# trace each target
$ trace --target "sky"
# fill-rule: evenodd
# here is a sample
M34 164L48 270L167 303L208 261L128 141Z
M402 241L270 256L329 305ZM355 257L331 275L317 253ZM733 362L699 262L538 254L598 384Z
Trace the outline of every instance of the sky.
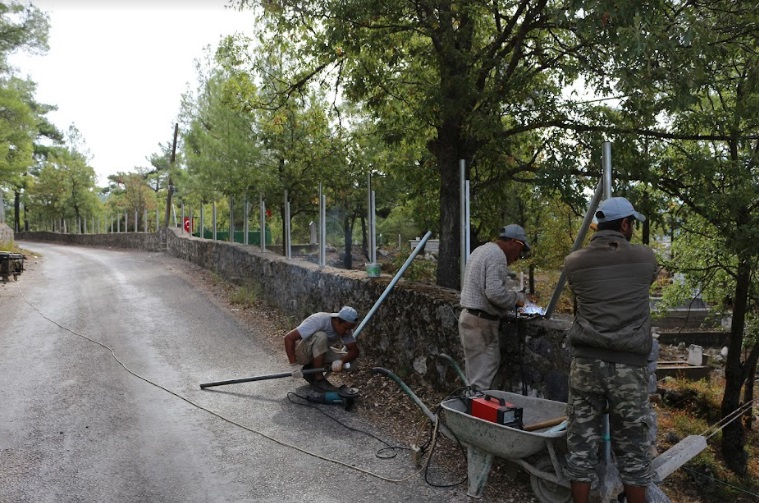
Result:
M136 166L149 166L148 157L160 151L159 142L170 146L181 103L181 96L196 79L194 60L202 58L206 45L214 48L223 36L240 32L251 34L252 12L225 9L226 0L30 0L33 5L48 13L50 21L49 52L43 56L16 54L9 58L20 74L37 83L36 101L59 107L47 117L64 133L72 123L80 131L90 155L90 164L98 174L98 186L107 185L107 175L133 171Z

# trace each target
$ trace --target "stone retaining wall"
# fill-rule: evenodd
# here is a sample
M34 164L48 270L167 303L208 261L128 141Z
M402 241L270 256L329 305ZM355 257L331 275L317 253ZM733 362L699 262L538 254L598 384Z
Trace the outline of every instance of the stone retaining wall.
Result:
M367 315L393 278L387 275L371 279L363 272L324 267L298 259L288 260L272 251L262 252L255 246L207 240L188 236L170 228L168 234L126 233L91 235L67 235L51 233L19 233L16 239L49 241L90 246L132 248L150 251L162 251L213 271L224 279L240 285L252 281L260 287L261 294L290 317L294 325L314 311L336 311L344 304L353 305L363 317ZM460 308L457 290L415 283L401 279L360 332L358 340L361 351L379 365L397 373L408 385L428 384L445 391L461 384L452 368L436 355L448 354L463 367L463 359L457 324ZM567 399L567 375L570 359L565 339L569 320L556 318L551 320L513 320L503 323L501 329L502 365L493 387L563 401Z

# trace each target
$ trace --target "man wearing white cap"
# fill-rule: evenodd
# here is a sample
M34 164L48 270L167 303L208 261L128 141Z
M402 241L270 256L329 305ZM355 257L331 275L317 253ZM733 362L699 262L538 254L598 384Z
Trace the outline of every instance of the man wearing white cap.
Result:
M284 340L286 353L292 368L292 376L297 378L302 377L308 381L313 387L321 391L328 391L336 389L321 373L311 374L302 374L302 369L322 368L326 364L330 364L332 372L340 372L344 364L355 360L359 355L359 349L353 334L353 330L358 322L358 313L353 307L343 306L338 313L321 312L314 313L302 321L300 325L285 335ZM341 342L345 350L337 350L334 346Z
M500 364L499 320L507 314L513 313L516 306L523 306L526 300L525 294L512 289L508 266L516 261L525 253L530 251L525 230L517 224L511 224L502 228L498 240L479 246L474 250L467 261L461 293L460 305L464 308L460 314L458 326L465 359L465 373L470 384L480 389L490 389Z
M595 215L598 223L597 231L586 248L574 252L565 258L564 271L577 302L575 320L568 334L573 358L570 366L567 434L568 456L564 474L571 482L572 497L575 503L587 503L598 463L599 444L603 434L603 416L608 411L610 424L611 444L628 503L643 503L652 478L649 456L650 439L648 434L650 418L648 359L653 343L649 302L649 288L657 276L657 263L653 251L646 246L630 244L636 221L644 221L645 217L636 211L628 200L622 197L613 197L602 202Z

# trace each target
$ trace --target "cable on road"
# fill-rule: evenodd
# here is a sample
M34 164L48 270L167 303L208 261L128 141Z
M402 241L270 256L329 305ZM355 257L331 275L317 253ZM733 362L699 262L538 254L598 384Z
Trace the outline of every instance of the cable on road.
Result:
M107 345L62 325L48 317L25 297L19 285L15 284L27 306L28 305L43 318L54 325L67 332L99 346L109 352L112 358L127 372L133 376L156 388L168 393L192 406L209 414L223 421L247 431L253 433L282 446L287 447L302 453L370 476L384 481L398 483L406 481L426 469L432 454L431 450L423 463L422 467L405 477L398 479L389 478L360 467L304 449L266 434L260 431L245 425L207 408L147 378L142 376L128 368L118 357L112 348ZM450 486L437 486L441 487L452 487ZM460 482L451 486L462 483Z

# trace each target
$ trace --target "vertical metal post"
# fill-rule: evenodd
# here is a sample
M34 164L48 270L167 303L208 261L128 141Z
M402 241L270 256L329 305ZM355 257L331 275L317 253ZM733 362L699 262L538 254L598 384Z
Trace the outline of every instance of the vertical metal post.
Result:
M213 225L213 240L216 241L217 239L217 209L215 200L214 199L212 207L213 213L212 217Z
M611 153L611 143L607 141L602 144L602 163L603 195L603 200L612 197L612 176Z
M368 237L367 249L369 257L369 262L374 265L375 261L374 252L376 248L376 237L374 231L374 222L375 214L373 206L373 194L371 173L369 173L367 179L367 215Z
M181 234L184 234L185 230L184 229L185 207L185 206L183 202L181 204Z
M243 242L245 245L249 245L249 223L250 203L248 194L246 193L245 197L244 206L244 223L243 227L244 237Z
M318 230L319 238L319 266L324 267L326 264L326 222L325 224L326 216L326 208L325 210L326 203L321 182L319 185L319 232Z
M370 260L372 264L376 264L377 262L376 254L377 250L376 222L376 195L374 190L372 190L370 195L371 205L370 210L372 215L371 222L371 240L372 246L370 254Z
M201 199L200 214L199 236L199 237L203 239L204 239L204 226L205 225L204 218L204 205L202 200Z
M229 198L229 242L235 243L234 234L235 230L234 207L234 197L230 195Z
M460 244L460 286L463 286L466 263L468 256L466 249L466 237L468 233L468 221L466 213L466 193L465 195L466 179L465 171L466 165L466 161L462 158L459 163L460 167Z
M288 192L286 189L284 192L284 200L285 236L284 240L285 248L285 257L288 259L292 258L291 233L290 210L290 205L288 196Z
M260 216L259 222L260 224L260 248L262 252L266 252L265 242L266 238L265 237L265 229L266 231L265 223L265 219L266 215L265 212L265 203L262 192L260 195L260 210L259 208Z

